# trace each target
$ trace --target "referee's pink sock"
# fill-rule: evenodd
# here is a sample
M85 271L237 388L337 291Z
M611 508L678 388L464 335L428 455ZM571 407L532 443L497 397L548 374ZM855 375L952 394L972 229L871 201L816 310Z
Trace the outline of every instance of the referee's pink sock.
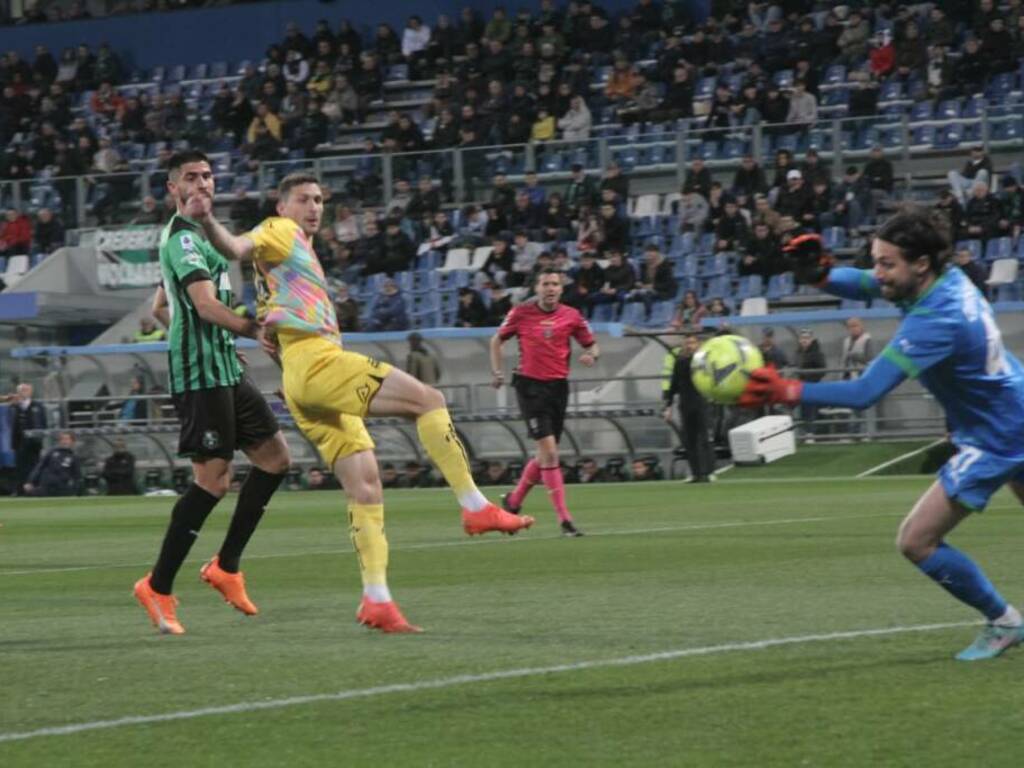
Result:
M510 507L517 508L521 506L526 496L532 487L541 481L541 469L536 459L532 458L526 464L516 487L510 494L507 500Z
M560 466L540 468L541 479L548 491L550 499L560 522L571 521L572 518L567 509L565 502L565 492L562 471Z

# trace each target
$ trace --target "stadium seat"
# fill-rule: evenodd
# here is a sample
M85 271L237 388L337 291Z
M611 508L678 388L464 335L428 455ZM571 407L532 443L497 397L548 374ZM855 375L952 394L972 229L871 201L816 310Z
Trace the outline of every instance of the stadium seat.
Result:
M987 243L985 251L985 261L992 262L1005 259L1013 260L1013 247L1011 238L1008 237L992 238Z
M702 77L698 83L697 88L694 94L694 101L710 100L714 93L717 83L717 77Z
M792 88L794 81L794 72L790 69L776 71L772 79L779 88L784 90Z
M926 121L933 119L934 107L932 101L922 101L914 104L911 110L910 119L913 122Z
M846 67L840 64L828 66L825 76L825 83L829 85L836 85L846 82L846 78L847 74Z
M219 62L214 62L210 65L209 76L214 79L222 79L228 76L229 67L227 61L217 61Z
M900 100L903 96L903 83L897 80L884 81L879 93L879 103Z
M170 68L167 73L167 78L168 82L175 83L179 82L185 79L186 71L185 65L175 65Z
M982 241L974 239L974 240L957 241L956 246L957 250L967 249L966 250L970 251L973 260L981 260L983 255L983 245Z
M660 198L658 194L644 194L635 198L635 203L632 215L635 217L645 217L656 216L660 210Z
M961 117L961 106L958 99L949 99L940 103L936 112L936 117L942 119L955 119Z
M470 260L470 250L466 248L454 248L448 250L443 267L438 268L442 272L450 272L456 270L465 270L469 268Z
M477 272L482 270L493 250L493 246L481 246L474 249L468 268L470 271Z
M769 279L766 294L767 298L772 299L778 299L795 293L795 286L794 277L792 272L785 272L777 275L774 275Z
M736 298L743 299L761 296L764 287L762 276L754 274L739 278L736 294Z
M740 316L746 317L749 316L761 316L769 314L768 300L764 297L749 297L742 300L740 312Z
M823 244L826 249L831 251L840 248L846 247L846 228L839 226L827 228L823 234Z
M200 80L205 79L209 76L209 63L198 63L193 68L191 74L191 79L196 79Z
M1020 299L1020 293L1017 281L1019 266L1015 258L997 259L992 265L990 275L986 282L993 300L998 301L1015 301Z

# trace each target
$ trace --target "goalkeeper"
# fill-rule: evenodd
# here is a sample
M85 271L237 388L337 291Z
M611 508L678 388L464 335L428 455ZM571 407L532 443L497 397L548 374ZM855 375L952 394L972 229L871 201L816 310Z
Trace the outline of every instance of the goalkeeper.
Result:
M1005 348L990 305L960 269L949 263L950 245L943 222L923 208L911 207L893 216L878 229L871 247L873 270L834 268L817 235L798 236L787 249L798 279L850 300L880 297L898 304L904 317L893 339L858 380L812 383L784 379L771 367L755 371L738 403L755 408L771 403L829 405L861 409L869 407L907 378L917 378L944 408L957 453L939 471L937 480L921 497L900 525L897 542L902 554L957 599L981 613L987 622L975 641L956 656L965 661L990 659L1024 640L1021 613L1002 597L982 571L967 555L944 542L947 535L972 513L981 513L993 494L1006 483L1024 503L1024 368Z

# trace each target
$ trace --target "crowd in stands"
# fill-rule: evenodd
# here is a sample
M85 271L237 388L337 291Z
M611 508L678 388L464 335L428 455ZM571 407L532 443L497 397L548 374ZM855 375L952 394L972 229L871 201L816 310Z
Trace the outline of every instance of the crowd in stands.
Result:
M948 0L916 6L866 1L840 6L801 0L781 4L715 1L710 19L695 25L681 3L639 0L632 10L612 17L596 2L542 0L539 12L495 10L486 20L467 7L456 19L411 17L400 34L384 23L367 36L348 23L319 22L309 36L294 23L259 63L216 81L215 92L196 100L182 87L156 90L119 87L131 78L109 45L79 47L56 56L39 45L32 64L11 53L0 57L0 139L9 147L0 161L0 178L21 179L89 174L93 212L100 223L124 220L123 203L139 191L116 174L129 168L131 146L155 147L149 196L131 211L134 224L158 223L168 216L160 173L176 143L226 149L235 189L229 213L236 226L246 228L275 210L272 193L260 203L250 196L260 162L316 156L346 125L366 128L362 149L344 189L328 189L327 214L316 247L332 280L345 330L401 330L421 322L403 275L439 265L451 248L493 249L472 279L451 289L458 305L441 317L458 326L494 325L512 303L526 296L537 269L552 265L566 272L566 300L597 319L622 319L631 303L639 321L686 323L699 296L715 314L737 311L732 295L744 278L753 291L789 270L781 248L795 235L839 229L856 236L896 202L895 171L879 141L862 164L849 164L838 179L807 138L809 127L824 114L876 117L886 88L935 104L984 92L995 77L1016 78L1024 52L1022 0ZM558 184L525 170L513 180L479 153L463 153L463 180L474 204L452 210L453 163L427 151L531 143L540 166L550 140L585 142L604 127L637 124L675 129L681 119L711 142L758 124L769 139L791 137L762 169L748 145L731 180L715 176L700 152L689 161L681 191L653 216L633 209L629 168L611 161L598 177L587 162L571 163L568 182ZM1024 219L1020 178L998 175L980 146L938 201L959 240L1019 239ZM71 191L54 183L57 199L35 212L8 210L0 234L0 255L50 246L59 238ZM374 124L388 74L401 66L409 79L432 81L432 96L418 108L391 110L383 127ZM379 154L393 155L394 188L384 191ZM841 90L830 90L825 80L838 68L843 77ZM716 284L691 257L716 265ZM662 306L686 295L685 302L666 318Z
M86 0L27 0L22 4L0 3L0 25L25 24L37 24L51 22L75 21L112 16L159 11L183 10L257 2L264 0L115 0L103 3L97 9L95 3L90 3Z

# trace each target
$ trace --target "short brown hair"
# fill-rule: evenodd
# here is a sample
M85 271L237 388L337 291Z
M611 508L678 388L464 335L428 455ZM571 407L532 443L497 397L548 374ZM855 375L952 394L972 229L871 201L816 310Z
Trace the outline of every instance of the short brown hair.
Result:
M280 199L286 199L290 192L294 187L306 184L313 184L320 185L320 180L314 173L303 171L289 173L281 181L278 186L278 191Z

